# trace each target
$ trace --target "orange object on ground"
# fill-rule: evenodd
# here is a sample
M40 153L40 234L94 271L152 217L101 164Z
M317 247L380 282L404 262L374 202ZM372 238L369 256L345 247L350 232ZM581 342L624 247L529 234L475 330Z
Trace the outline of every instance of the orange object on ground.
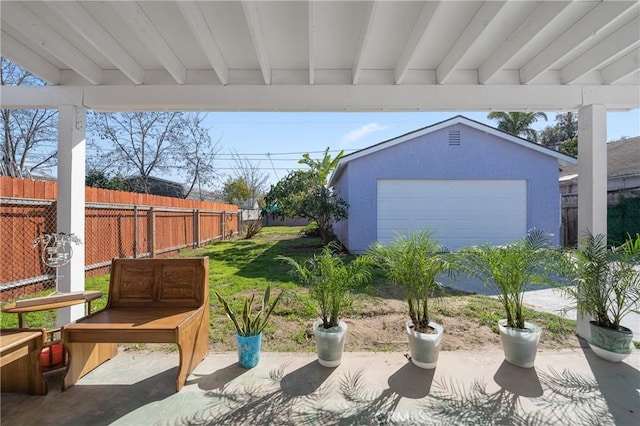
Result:
M43 367L50 367L58 364L62 362L63 358L64 348L62 344L55 344L51 346L43 348L40 355L40 365Z

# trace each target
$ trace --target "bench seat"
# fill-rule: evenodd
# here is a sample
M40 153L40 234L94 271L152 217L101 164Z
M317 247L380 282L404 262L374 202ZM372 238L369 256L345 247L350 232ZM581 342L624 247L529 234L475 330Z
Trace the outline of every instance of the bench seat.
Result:
M115 308L98 312L93 316L75 324L72 333L67 333L67 342L94 342L93 332L101 333L100 341L104 342L127 343L174 343L176 339L176 329L194 315L194 311L184 308L160 308L150 312L132 308ZM109 332L114 334L109 341ZM135 340L140 337L144 340Z
M63 390L69 388L80 378L105 361L117 355L117 343L173 343L178 345L180 360L176 382L176 392L182 388L188 376L206 355L208 348L209 320L208 293L208 258L185 258L181 259L113 259L109 293L109 299L105 308L62 328L63 342L69 354L69 363L63 382Z

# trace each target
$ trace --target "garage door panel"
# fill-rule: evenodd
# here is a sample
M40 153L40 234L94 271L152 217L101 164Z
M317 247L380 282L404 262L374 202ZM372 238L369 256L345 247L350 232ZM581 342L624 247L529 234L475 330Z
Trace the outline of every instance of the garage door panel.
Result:
M378 241L385 243L392 241L398 232L405 233L427 228L432 229L442 244L454 250L465 246L487 242L494 244L505 244L523 236L527 228L526 180L379 180L378 185Z

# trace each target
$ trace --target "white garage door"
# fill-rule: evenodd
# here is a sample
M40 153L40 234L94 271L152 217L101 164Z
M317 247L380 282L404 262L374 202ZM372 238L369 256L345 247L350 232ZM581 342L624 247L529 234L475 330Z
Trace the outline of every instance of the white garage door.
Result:
M380 242L387 243L393 240L397 233L405 233L428 228L434 231L436 239L451 250L456 250L462 247L487 242L493 244L505 244L523 237L527 230L527 186L525 180L378 180L377 225L377 237Z

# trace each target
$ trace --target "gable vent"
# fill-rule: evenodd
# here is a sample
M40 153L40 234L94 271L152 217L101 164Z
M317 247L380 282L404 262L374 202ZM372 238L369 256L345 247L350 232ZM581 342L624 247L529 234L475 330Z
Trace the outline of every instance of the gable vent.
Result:
M452 146L460 146L461 142L460 130L450 130L449 133L449 145Z

